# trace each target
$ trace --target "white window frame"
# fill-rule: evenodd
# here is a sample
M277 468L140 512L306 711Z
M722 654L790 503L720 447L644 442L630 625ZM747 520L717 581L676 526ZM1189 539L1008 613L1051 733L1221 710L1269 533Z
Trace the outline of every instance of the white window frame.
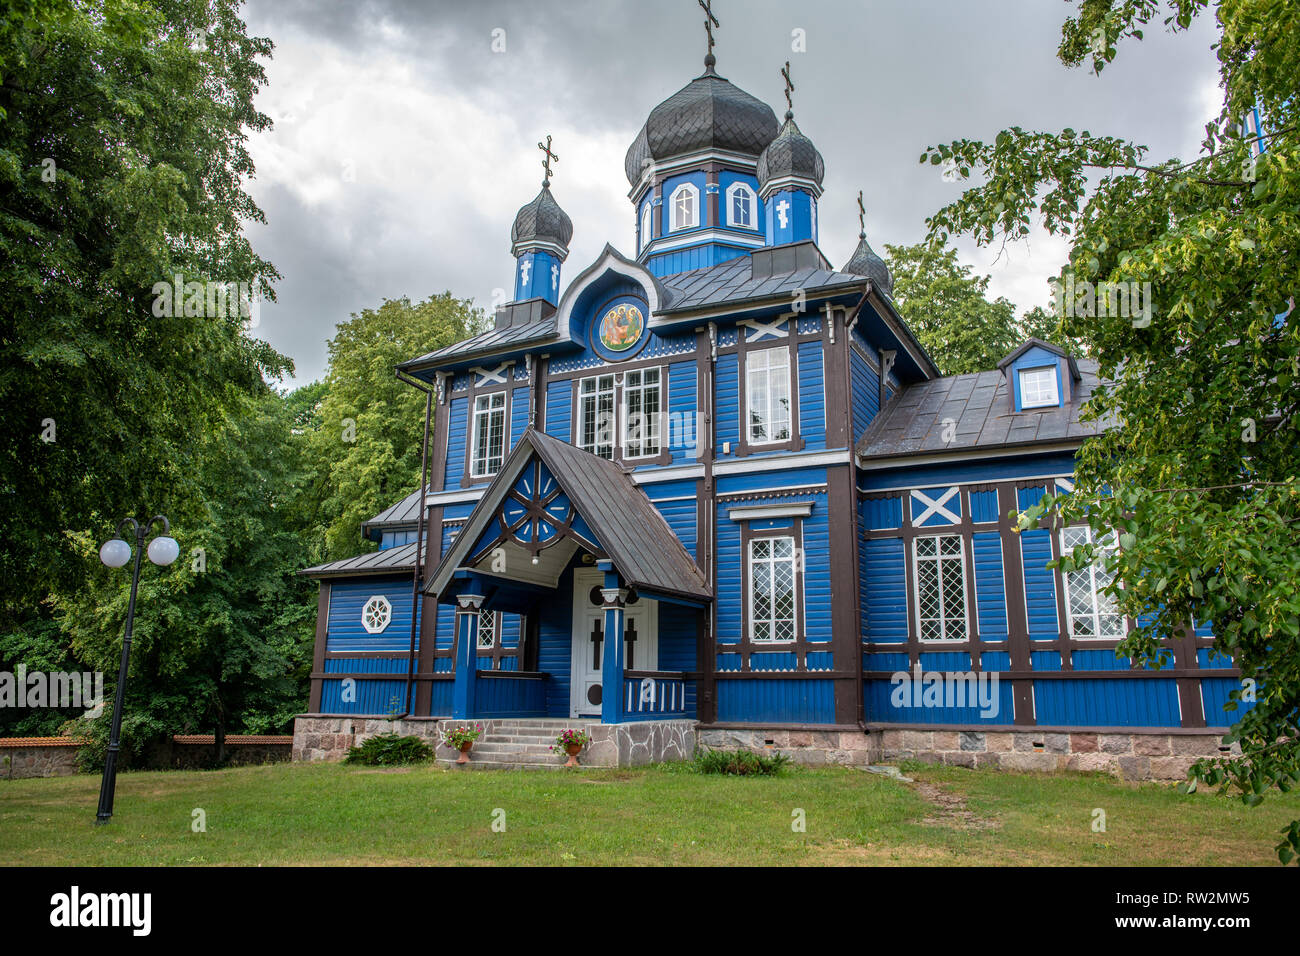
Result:
M925 644L963 642L969 639L971 597L967 587L966 537L959 533L943 533L931 535L919 535L913 538L912 547L913 573L912 599L915 610L914 618L918 640ZM935 564L938 588L939 616L922 616L921 569L924 564ZM959 614L948 613L944 588L944 565L956 564L958 568L962 606ZM920 542L929 540L936 541L934 555L921 555ZM937 622L940 636L927 638L924 626L925 622ZM955 539L958 543L957 554L943 552L943 539ZM961 632L959 636L950 636L949 631L959 620Z
M501 611L493 611L479 610L475 628L476 650L491 650L496 648L500 639L502 619ZM488 643L483 643L484 629L484 614L490 615L490 639Z
M669 232L678 232L698 227L699 222L700 203L699 190L695 185L689 182L684 182L675 188L670 196L668 213L669 227ZM689 221L684 221L679 226L677 218L679 199L684 196L689 196Z
M653 201L648 199L644 204L642 208L640 220L640 250L643 252L653 237Z
M1058 365L1050 365L1019 369L1018 374L1022 410L1027 409L1060 406L1060 397L1058 383ZM1049 387L1045 389L1040 386L1041 379L1036 381L1033 390L1036 400L1030 401L1029 376L1037 376L1042 373L1046 374Z
M473 423L471 439L471 477L478 478L494 475L500 468L505 458L506 401L505 390L476 395L472 411ZM499 429L496 433L498 441L494 450L493 445L493 419L499 417ZM488 429L486 444L481 441L485 425Z
M747 444L753 446L783 443L792 440L794 424L793 389L789 348L785 344L771 348L749 350L745 356L746 396L744 415L744 425ZM774 426L778 421L773 414L774 409L779 408L780 399L773 383L780 383L783 387L786 406L783 412L785 435L777 435ZM761 378L765 380L763 409L755 407L755 397L758 391L754 386L755 380ZM769 433L763 438L754 437L757 428L763 428ZM754 422L754 412L761 412L760 421ZM780 355L780 363L772 362L775 355ZM783 371L783 378L775 377Z
M1117 547L1113 531L1098 544L1098 561L1085 567L1062 573L1064 587L1066 624L1070 638L1084 641L1122 641L1127 629L1126 618L1116 610L1113 598L1100 593L1100 588L1108 585L1104 568L1101 564L1107 554L1114 553ZM1069 525L1060 530L1061 555L1069 554L1079 544L1097 542L1090 525ZM1072 583L1085 575L1091 598L1091 610L1083 614L1075 614L1072 603ZM1091 618L1093 634L1081 634L1076 632L1076 618ZM1102 618L1114 618L1119 630L1113 634L1103 633Z
M800 565L798 545L794 535L763 535L750 538L746 552L748 582L746 599L747 630L749 641L753 644L767 645L796 643L799 636L800 588ZM791 595L790 638L779 638L774 636L778 621L786 620L776 617L774 600L776 567L778 562L784 563L787 559L775 557L775 544L782 541L789 542L790 554L788 558L791 574ZM760 571L765 572L769 591L769 617L760 620L755 613L755 586ZM769 545L768 558L755 558L755 546L765 542ZM764 623L769 626L769 637L757 637L757 626Z
M655 457L662 452L662 422L664 411L664 374L661 366L653 366L645 368L631 369L623 373L623 387L621 408L622 422L623 458L628 459ZM632 394L640 395L642 410L645 406L645 397L648 392L654 392L656 409L652 416L641 412L641 437L635 439L632 434L633 414L629 409ZM645 379L652 373L656 379L653 385L646 384ZM633 376L638 379L639 384L632 385Z
M617 404L614 372L580 378L578 385L577 410L577 431L578 447L593 454L613 460L617 435ZM610 419L604 432L599 418L601 399L606 393L609 399L608 406ZM587 442L587 426L589 406L591 411L596 417L592 431L592 442ZM601 449L608 447L608 454L602 454ZM602 436L608 440L602 441Z
M757 203L757 198L753 188L743 181L736 181L727 188L726 195L727 222L729 226L750 230L758 230ZM745 203L748 213L749 223L741 223L735 216L735 204L742 190L745 194Z
M361 616L362 624L368 634L378 634L386 630L392 620L392 604L384 595L371 595L362 606Z

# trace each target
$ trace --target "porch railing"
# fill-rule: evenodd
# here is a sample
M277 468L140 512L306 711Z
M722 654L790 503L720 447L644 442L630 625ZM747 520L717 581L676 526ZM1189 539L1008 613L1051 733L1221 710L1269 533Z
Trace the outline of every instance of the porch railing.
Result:
M485 718L526 717L540 717L546 715L546 680L549 675L543 672L478 670L477 674L476 715Z
M689 674L684 672L624 671L623 713L633 719L681 718L693 716L694 706L693 701L688 705L688 692L694 690L694 678Z

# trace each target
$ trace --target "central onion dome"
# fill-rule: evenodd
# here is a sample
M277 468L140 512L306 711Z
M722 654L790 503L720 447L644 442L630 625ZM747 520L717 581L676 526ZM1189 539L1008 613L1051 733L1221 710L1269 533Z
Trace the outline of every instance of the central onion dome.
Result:
M716 74L711 56L706 59L706 72L654 108L625 156L625 171L630 185L639 182L644 164L703 150L726 150L756 157L777 135L777 118L769 106Z
M793 113L788 111L785 115L785 122L778 136L769 143L759 156L756 171L760 189L766 186L770 181L791 178L808 180L820 187L824 176L824 161L811 140L801 132L794 120Z
M562 250L561 261L567 255L568 245L572 237L573 229L571 220L555 200L549 189L549 180L545 180L537 197L518 211L511 229L512 254L518 256L522 250L530 246L552 246Z

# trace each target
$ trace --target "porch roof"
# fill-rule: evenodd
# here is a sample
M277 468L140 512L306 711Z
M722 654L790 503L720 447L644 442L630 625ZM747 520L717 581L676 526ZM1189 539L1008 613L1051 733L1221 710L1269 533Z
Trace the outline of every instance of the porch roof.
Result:
M466 525L429 578L426 593L441 596L535 453L581 515L626 586L651 595L657 593L703 603L713 598L702 571L642 489L615 463L575 447L529 426L468 518Z

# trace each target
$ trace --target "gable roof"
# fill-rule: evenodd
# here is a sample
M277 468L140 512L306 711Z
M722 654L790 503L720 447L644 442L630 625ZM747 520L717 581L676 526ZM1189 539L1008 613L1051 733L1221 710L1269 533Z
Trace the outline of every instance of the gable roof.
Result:
M529 426L468 518L466 525L430 577L426 593L440 595L482 534L534 453L541 459L589 527L627 587L703 601L713 599L704 576L689 553L645 494L617 464L567 444Z
M1077 362L1080 377L1064 407L1013 412L1006 377L1002 371L989 371L939 378L912 384L893 398L861 437L855 452L864 468L879 460L909 456L1016 448L1052 443L1078 442L1104 431L1108 423L1079 421L1082 409L1098 384L1097 362L1085 359ZM955 421L955 434L950 441L944 441L945 419Z
M1046 341L1035 337L1029 337L1025 342L998 362L996 367L999 371L1004 369L1034 347L1038 347L1067 360L1071 374L1074 380L1078 381L1081 375L1076 359L1062 348Z
M372 530L378 530L388 528L414 527L418 521L420 492L418 488L399 501L370 519L361 524L363 536Z
M415 566L416 542L412 542L405 545L381 550L322 564L297 571L299 575L319 578L403 573L413 571Z

